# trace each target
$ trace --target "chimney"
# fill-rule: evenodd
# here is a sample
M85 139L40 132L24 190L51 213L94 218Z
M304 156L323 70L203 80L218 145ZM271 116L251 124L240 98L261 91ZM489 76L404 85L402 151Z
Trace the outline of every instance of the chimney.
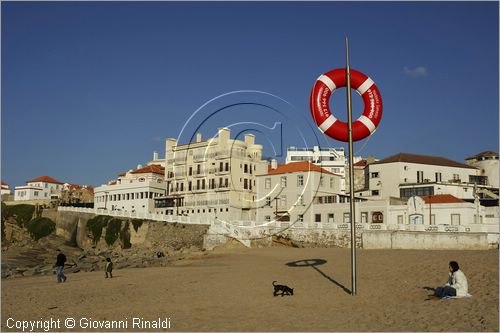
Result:
M166 141L165 154L165 161L166 163L167 159L172 159L174 156L174 149L177 145L177 143L176 139L172 138L168 138Z
M139 163L137 166L137 169L141 169L142 167L141 163L140 165Z
M227 142L230 138L230 129L226 128L219 128L218 133L218 135L220 142Z
M153 157L153 161L159 160L158 159L158 153L155 151L154 150Z
M244 142L246 143L247 147L248 147L255 144L255 136L252 134L245 134L244 137Z
M272 159L271 162L271 169L277 169L278 163L276 159Z
M198 143L202 141L202 135L201 133L197 133L196 136L196 142Z

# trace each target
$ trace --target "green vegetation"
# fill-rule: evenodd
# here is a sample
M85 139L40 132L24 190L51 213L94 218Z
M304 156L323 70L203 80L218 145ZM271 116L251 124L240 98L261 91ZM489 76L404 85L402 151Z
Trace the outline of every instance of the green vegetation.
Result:
M139 219L132 219L132 222L135 232L138 232L138 230L142 225L144 221Z
M122 221L119 219L111 218L108 222L106 227L106 231L105 240L108 245L113 245L116 240L118 239L120 232Z
M10 217L14 217L18 226L23 226L32 219L35 210L35 206L26 204L12 205L8 206L2 203L2 221Z
M130 238L129 225L129 221L127 221L124 226L121 230L120 233L120 237L122 244L122 248L127 249L131 247Z
M103 215L98 215L93 218L87 221L87 228L91 233L94 244L98 244L97 243L101 237L102 233L102 229L107 226L108 222L108 221L112 219L112 217Z
M27 222L25 225L32 238L35 240L39 240L39 239L49 235L55 230L55 223L50 218L39 217Z

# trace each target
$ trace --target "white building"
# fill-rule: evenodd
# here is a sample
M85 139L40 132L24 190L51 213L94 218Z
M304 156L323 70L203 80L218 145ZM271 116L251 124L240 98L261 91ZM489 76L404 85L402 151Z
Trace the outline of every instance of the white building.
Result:
M310 148L299 148L291 146L287 149L286 164L293 162L304 161L308 161L330 172L341 176L341 191L345 193L347 186L346 177L348 161L345 155L344 148L329 148L331 147L324 148L317 146ZM363 159L359 156L353 156L354 163L355 163Z
M226 128L220 128L217 137L202 141L201 133L197 133L195 142L179 145L173 137L166 141L166 168L167 194L164 198L157 200L157 213L171 215L193 216L198 218L217 219L226 221L241 220L253 220L255 216L256 174L266 173L267 162L262 159L262 145L255 144L255 136L251 134L244 134L244 141L230 139L230 130Z
M41 200L45 200L58 199L64 183L54 179L48 176L42 176L37 178L27 181L25 186L19 186L15 187L14 196L14 201Z
M120 174L116 180L111 181L106 185L100 186L94 189L94 207L98 209L136 213L154 213L154 199L161 196L165 195L165 190L164 175L165 171L163 166L153 164L143 167L140 164L137 169Z
M256 219L256 223L263 224L273 221L288 222L311 222L315 220L316 203L325 201L330 203L345 202L345 196L341 194L341 176L333 173L307 161L301 161L278 165L272 163L267 173L262 175L257 175L257 185L258 209Z
M480 185L487 185L498 188L499 186L499 157L498 153L490 151L486 151L476 155L466 158L466 164L475 167L479 169L479 176L484 176L488 178L484 180L488 183Z
M365 189L357 192L355 196L373 199L380 199L392 197L408 198L416 195L421 196L439 194L450 194L461 199L474 200L474 188L479 179L478 168L440 157L400 153L385 159L368 164L365 168Z
M10 195L11 193L10 188L9 190L9 185L6 183L2 181L1 184L1 193L2 197L4 195Z

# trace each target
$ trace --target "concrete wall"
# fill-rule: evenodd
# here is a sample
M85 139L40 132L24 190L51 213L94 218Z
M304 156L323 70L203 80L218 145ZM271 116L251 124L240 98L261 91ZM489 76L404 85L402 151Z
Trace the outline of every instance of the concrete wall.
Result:
M130 219L124 218L118 218L125 222L129 221L130 244L134 247L139 247L157 250L165 250L167 249L178 250L191 247L202 249L204 245L204 236L208 229L208 225L193 225L155 221L149 221L145 220L136 232ZM116 241L112 246L108 246L105 242L104 237L106 231L104 227L101 238L97 244L93 243L90 233L87 229L87 222L96 215L89 213L62 211L58 211L56 221L56 234L84 249L96 248L98 250L105 250L111 247L115 248L119 247L119 241Z
M362 235L362 244L364 249L414 249L437 250L441 249L472 250L478 250L491 248L490 247L487 233L445 233L439 232L429 233L425 233L406 231L364 231Z

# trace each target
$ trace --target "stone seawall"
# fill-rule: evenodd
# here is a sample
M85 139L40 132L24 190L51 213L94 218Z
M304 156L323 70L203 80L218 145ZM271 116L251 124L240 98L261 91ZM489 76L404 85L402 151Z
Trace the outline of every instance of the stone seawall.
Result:
M143 220L134 220L126 218L114 218L121 220L123 226L128 225L128 231L130 235L130 244L134 247L164 251L172 250L177 251L188 248L203 249L203 244L204 236L207 232L209 226L201 225L194 225ZM105 251L111 248L120 248L120 242L116 241L113 245L108 245L104 239L106 232L106 227L102 231L102 236L98 242L94 243L91 232L87 228L88 221L96 216L95 214L78 212L64 211L58 211L56 219L56 234L71 243L85 250L93 249Z

